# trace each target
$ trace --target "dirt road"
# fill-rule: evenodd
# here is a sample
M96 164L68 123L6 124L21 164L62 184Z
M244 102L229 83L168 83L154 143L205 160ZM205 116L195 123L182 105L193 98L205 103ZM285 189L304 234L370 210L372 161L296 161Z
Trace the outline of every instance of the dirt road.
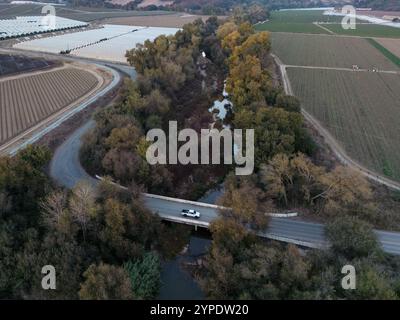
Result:
M370 170L358 163L348 156L342 147L330 133L325 129L321 123L305 110L302 108L301 112L306 120L323 136L327 144L332 150L341 163L350 167L355 170L359 172L368 178L376 182L384 185L394 190L400 191L400 183L398 183L380 175ZM281 60L276 55L272 54L272 55L276 62L279 66L281 73L285 92L290 95L294 95L292 89L289 78L286 71L287 66L283 64ZM309 68L322 69L317 67L311 67ZM331 68L337 70L342 70L339 68ZM302 67L301 65L296 67Z

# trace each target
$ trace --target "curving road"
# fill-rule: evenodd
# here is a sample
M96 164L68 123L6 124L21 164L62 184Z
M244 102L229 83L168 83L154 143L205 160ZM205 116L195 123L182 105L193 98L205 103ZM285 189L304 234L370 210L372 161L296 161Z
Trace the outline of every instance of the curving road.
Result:
M73 188L79 181L86 180L94 186L99 182L85 172L79 161L79 152L81 144L81 139L84 134L94 126L93 119L81 127L74 131L71 135L56 151L50 165L50 175L57 183L68 188ZM218 208L215 206L198 202L194 202L151 195L144 195L143 200L147 207L155 213L157 213L164 219L192 225L208 227L208 224L218 216ZM322 224L299 221L288 218L279 218L273 217L267 230L259 234L263 237L314 248L325 248L328 244L325 237L324 227ZM120 79L120 74L115 70L126 71L121 69L126 67L92 60L69 57L61 57L57 56L57 58L65 60L82 60L86 62L98 64L112 72L114 76L112 83L96 95L95 100L106 94L116 86ZM389 253L400 255L400 233L380 231L376 231L384 250ZM180 215L181 209L190 207L202 213L201 220L187 219L183 219ZM35 56L55 57L56 55L25 51L24 54ZM0 52L14 53L18 52L18 50L0 48ZM40 134L44 134L55 128L58 124L55 123ZM89 102L85 102L81 106L77 108L77 112L87 106ZM24 145L34 142L36 138L33 138Z
M79 181L86 180L94 186L99 182L85 172L79 161L79 152L81 144L81 139L84 134L94 126L93 119L81 127L74 131L71 135L56 151L50 165L50 175L57 183L65 187L70 188L74 187ZM209 223L218 217L218 207L213 205L202 203L144 194L143 199L146 206L155 213L157 213L164 219L176 222L199 226L208 227ZM305 222L288 218L280 218L272 217L268 229L259 233L260 236L268 238L313 248L323 248L328 246L325 235L324 225L316 223ZM77 108L75 112L78 112L97 99L106 94L116 86L120 79L120 75L115 69L121 70L122 66L117 66L99 61L69 57L61 57L56 55L24 51L24 54L28 54L36 56L51 56L66 60L82 60L90 63L101 64L103 68L107 68L113 73L114 78L111 84L96 95L91 102L87 101ZM400 255L400 233L381 231L375 231L381 243L384 250L389 253ZM197 220L184 218L180 217L180 211L184 208L190 208L199 211L202 215L201 219ZM286 89L290 89L290 84L288 80L285 76L285 67L280 64ZM47 128L45 132L41 132L42 135L52 130L60 123L56 123ZM0 51L11 53L19 52L17 50L0 48ZM35 136L24 144L24 146L37 140L39 136ZM72 115L66 114L61 122Z
M163 219L181 223L199 226L208 227L208 224L218 217L218 206L203 203L170 198L144 194L143 199L146 206L152 211L159 214ZM87 174L80 164L79 157L79 151L81 144L81 138L94 124L93 120L86 124L75 131L56 151L50 165L50 175L57 183L68 188L72 188L78 182L84 180L89 181L92 185L96 185L98 181ZM312 248L323 248L328 246L325 236L324 225L316 223L307 222L285 218L280 218L272 217L268 229L264 232L260 232L260 236ZM376 231L378 237L384 250L389 253L400 255L400 233L381 231ZM199 211L202 215L199 220L181 218L180 213L183 208L190 208Z

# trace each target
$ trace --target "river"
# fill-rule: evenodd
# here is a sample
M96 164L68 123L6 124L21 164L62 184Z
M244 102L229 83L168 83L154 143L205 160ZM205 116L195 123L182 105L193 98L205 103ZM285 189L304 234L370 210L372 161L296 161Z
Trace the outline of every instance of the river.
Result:
M180 254L172 260L163 262L161 274L161 286L159 294L157 298L161 300L203 300L205 296L197 282L189 271L184 268L185 264L195 263L200 256L206 254L211 242L211 237L208 231L201 230L197 231L193 230L185 253ZM222 95L222 100L215 100L212 107L211 106L208 112L215 113L214 120L219 120L223 122L228 112L232 105L228 98L228 94L225 89L225 84ZM209 191L197 201L213 204L215 204L218 198L223 193L222 186ZM223 124L224 129L230 126Z

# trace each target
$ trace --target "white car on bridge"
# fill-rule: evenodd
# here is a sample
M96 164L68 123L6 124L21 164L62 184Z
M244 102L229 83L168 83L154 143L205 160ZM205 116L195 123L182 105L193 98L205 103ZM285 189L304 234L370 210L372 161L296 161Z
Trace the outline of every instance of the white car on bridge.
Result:
M192 209L188 210L189 209L183 209L181 212L181 214L182 216L187 217L196 218L196 219L200 218L200 213L197 211Z

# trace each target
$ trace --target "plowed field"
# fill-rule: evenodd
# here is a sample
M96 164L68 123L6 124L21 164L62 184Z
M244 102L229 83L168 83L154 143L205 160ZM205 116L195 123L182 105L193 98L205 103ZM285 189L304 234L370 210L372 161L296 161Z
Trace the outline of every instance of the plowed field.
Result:
M8 78L0 80L0 144L1 144L39 123L58 111L68 106L95 88L98 83L98 79L90 72L71 67L67 67L47 72L20 77Z

